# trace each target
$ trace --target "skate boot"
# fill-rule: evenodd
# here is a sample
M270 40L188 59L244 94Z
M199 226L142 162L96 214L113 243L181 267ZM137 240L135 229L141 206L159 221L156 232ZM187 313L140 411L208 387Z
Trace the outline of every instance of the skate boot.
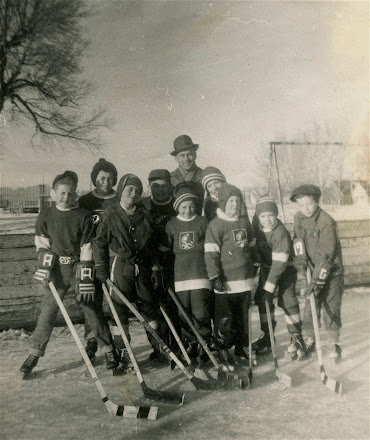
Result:
M301 334L292 334L291 337L291 343L288 348L287 352L291 355L291 359L300 361L308 357L308 351L307 351L305 343Z
M95 358L96 353L98 349L98 345L96 340L95 338L87 341L87 344L85 350L88 356L91 361Z
M188 341L187 348L186 346L186 351L189 357L192 358L196 358L198 353L197 349L197 345L196 341Z
M160 349L154 348L152 353L150 353L149 357L149 361L154 361L160 359L162 357L162 353L158 350Z
M329 358L333 360L336 364L340 362L342 359L342 351L339 345L334 342L333 341L330 345Z
M256 342L252 344L252 349L258 354L263 354L271 352L271 344L270 337L268 332L265 332L263 336L259 338Z
M111 351L106 353L105 352L106 360L106 368L109 369L115 369L118 367L119 363L119 358L116 352L115 351Z
M126 348L119 350L120 354L120 363L122 368L128 371L134 370L134 367L128 352Z
M198 348L198 352L197 361L199 366L201 366L205 365L208 361L209 358L206 352L202 346L199 346Z
M235 360L228 351L229 350L220 349L218 353L219 357L219 360L222 365L221 367L224 372L230 371L234 371Z
M29 355L25 362L22 365L20 369L20 371L26 374L27 374L31 373L32 369L37 365L39 358L40 357L35 356L31 354L32 355Z
M250 355L248 346L236 346L235 348L234 355L240 357L240 359L245 361L249 361ZM252 348L251 355L252 363L253 365L257 365L257 355L255 351L253 350L253 346Z
M308 336L307 335L304 339L304 342L306 347L306 351L309 353L313 353L315 350L316 346L315 341L312 337Z

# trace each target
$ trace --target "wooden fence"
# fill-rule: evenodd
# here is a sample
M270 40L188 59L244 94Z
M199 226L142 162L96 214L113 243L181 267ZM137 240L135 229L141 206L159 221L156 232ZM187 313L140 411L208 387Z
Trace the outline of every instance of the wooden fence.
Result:
M34 328L38 315L40 303L45 292L43 287L32 278L37 265L33 234L17 234L15 235L0 235L0 330L12 328ZM346 221L338 222L339 235L342 244L345 269L345 286L361 285L370 283L370 220L358 220L356 221ZM83 315L80 308L75 302L73 292L69 292L65 300L66 307L74 323L83 322ZM59 315L56 325L64 325L64 319ZM292 232L293 224L287 224L288 229Z

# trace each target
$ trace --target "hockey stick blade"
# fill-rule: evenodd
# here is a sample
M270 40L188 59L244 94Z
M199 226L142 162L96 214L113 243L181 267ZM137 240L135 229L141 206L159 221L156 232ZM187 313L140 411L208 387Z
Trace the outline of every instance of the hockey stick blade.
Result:
M143 391L145 397L152 400L173 404L182 405L184 400L184 393L181 393L155 390L148 387L145 382L127 336L123 328L116 310L116 308L112 300L107 288L104 283L102 286L104 295L106 299L120 334L123 340L124 344L132 362L135 372L140 384Z
M198 390L217 389L230 389L229 387L235 388L236 386L239 388L243 388L242 380L237 382L231 381L231 385L224 382L220 382L216 380L203 381L203 380L195 377L184 365L173 352L165 343L140 313L113 283L111 280L107 279L108 286L112 288L117 296L130 310L138 319L139 321L144 327L154 338L158 342L167 358L173 360L187 378Z
M60 297L55 287L54 283L50 280L49 286L52 293L66 322L72 336L75 341L78 348L93 380L100 395L101 399L105 406L107 411L111 415L120 416L130 418L145 418L149 420L156 420L158 412L158 407L144 406L134 407L136 406L120 406L109 400L92 364L78 335Z
M197 390L225 390L240 389L244 389L245 385L241 379L230 379L222 381L216 380L202 380L194 376L194 377L190 380Z

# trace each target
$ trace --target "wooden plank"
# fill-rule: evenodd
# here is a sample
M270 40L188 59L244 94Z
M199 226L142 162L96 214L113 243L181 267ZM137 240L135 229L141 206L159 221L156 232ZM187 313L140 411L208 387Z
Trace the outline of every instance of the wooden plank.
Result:
M348 287L357 285L369 285L370 283L370 273L363 273L359 274L345 274L344 277L344 283L346 287Z
M25 286L26 289L28 285L37 283L37 281L33 278L34 272L27 272L23 271L25 272L16 273L12 273L0 274L0 287L2 286L15 285Z
M0 249L7 249L20 248L25 247L34 246L35 239L35 235L33 234L15 234L11 235L0 235Z
M36 257L36 249L33 245L32 247L28 247L9 249L5 249L1 251L0 256L0 262L9 261L17 261L28 260Z
M340 239L347 238L366 237L370 237L370 222L369 218L364 220L342 221L337 222L338 228L338 234ZM293 234L294 227L294 223L285 223L286 227L291 234Z
M370 251L369 247L365 246L367 247L353 247L343 248L342 251L343 258L350 259L354 257L355 258L359 258L363 260L363 263L368 262L370 259Z
M346 265L344 269L345 270L345 274L366 274L366 273L370 274L370 266L369 264L365 264L361 265L362 264L358 264L356 265Z
M352 237L350 238L344 238L340 239L341 244L343 249L348 248L359 248L364 247L368 249L370 249L370 237Z
M37 258L32 258L34 259L18 261L13 261L1 262L0 267L0 281L4 274L20 273L27 272L34 273L37 267Z

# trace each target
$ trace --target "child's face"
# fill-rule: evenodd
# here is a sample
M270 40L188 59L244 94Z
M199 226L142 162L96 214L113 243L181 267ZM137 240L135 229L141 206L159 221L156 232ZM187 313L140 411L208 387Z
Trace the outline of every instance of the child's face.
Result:
M125 208L131 208L139 201L140 197L140 192L139 188L135 185L128 185L123 189L121 197L121 201Z
M230 217L234 217L238 215L239 215L240 211L241 205L240 197L236 196L231 196L228 200L225 207L225 214Z
M188 219L192 218L195 214L196 209L194 201L190 200L189 201L185 201L180 204L178 209L179 211L180 216L186 219Z
M277 217L275 213L269 212L262 212L258 217L260 223L262 227L267 229L271 228L274 224L276 220Z
M312 217L315 212L316 212L318 205L318 204L312 196L303 196L296 199L296 202L301 213L308 218Z
M98 174L96 180L96 189L98 194L103 196L111 194L113 189L114 177L112 173L101 170Z
M169 182L163 179L157 179L151 183L151 188L152 196L155 202L162 203L168 201L170 197L171 187Z
M53 197L58 207L65 209L71 208L75 203L77 195L75 189L73 185L65 184L57 184L55 188L54 189L54 197Z
M214 179L216 180L212 180L207 184L206 188L209 193L216 199L218 198L218 192L220 187L222 183L222 181L218 180Z

